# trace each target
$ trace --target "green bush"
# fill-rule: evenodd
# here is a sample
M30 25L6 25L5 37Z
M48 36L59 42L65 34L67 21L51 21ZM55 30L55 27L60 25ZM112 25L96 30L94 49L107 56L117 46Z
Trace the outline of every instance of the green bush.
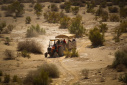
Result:
M60 24L60 28L67 28L69 25L70 18L66 16L62 18L61 17Z
M10 81L10 75L6 74L5 73L4 79L4 83L9 83Z
M127 84L127 73L123 74L125 75L120 75L118 79L118 80L123 82Z
M79 7L72 7L72 12L74 15L78 15L77 14L79 11Z
M39 35L45 34L46 33L45 29L41 28L40 27L38 24L36 25L37 26L31 25L29 29L27 29L26 37L37 37Z
M18 77L19 76L15 75L13 77L13 82L18 82Z
M82 17L79 15L76 16L76 17L71 20L71 23L69 27L69 32L76 35L76 37L82 37L83 35L84 33L85 35L85 29L81 23Z
M0 69L0 76L3 76L3 73Z
M117 13L118 12L118 8L116 7L108 7L109 12L112 13Z
M51 11L53 11L57 12L59 10L57 6L58 5L52 4L51 5Z
M96 46L103 45L104 39L103 33L102 35L99 30L99 29L95 27L95 28L90 30L89 34L89 38L92 43L93 46Z
M119 22L119 16L115 14L112 14L110 17L110 21L115 22Z
M23 50L22 52L21 50L21 55L24 57L30 58L31 57L29 53L28 54L27 50Z
M66 2L64 3L65 5L65 9L66 13L69 13L71 8L71 2Z
M25 24L30 24L31 20L31 17L29 16L27 16L25 22L27 23Z
M120 41L120 37L122 34L122 28L121 30L120 26L118 26L115 31L116 35L115 38L115 42L119 42Z
M42 15L41 11L42 13L42 5L38 3L34 6L35 14L36 14L38 18Z
M108 29L107 24L100 23L102 24L99 25L100 31L101 33L102 31L102 33L107 31Z
M28 52L36 53L41 54L42 53L41 49L41 45L37 42L33 40L25 40L27 41L22 41L18 43L18 45L17 49L20 51L26 50Z
M11 50L7 50L7 48L4 52L5 58L3 59L7 60L11 60L15 59L15 55L13 51Z

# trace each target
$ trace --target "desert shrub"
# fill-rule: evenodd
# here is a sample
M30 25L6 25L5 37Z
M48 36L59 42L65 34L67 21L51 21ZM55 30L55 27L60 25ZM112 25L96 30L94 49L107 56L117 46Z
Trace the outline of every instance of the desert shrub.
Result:
M62 18L61 17L60 24L60 28L67 28L69 25L70 18L66 16Z
M82 7L85 6L84 2L85 4L85 0L70 0L70 3L71 1L73 6L78 6Z
M65 7L65 4L61 4L60 7L62 9L66 8Z
M107 21L108 19L108 12L107 11L103 11L101 15L102 19L102 21Z
M118 79L119 81L123 81L122 82L127 84L127 73L123 74L125 75L120 75Z
M29 72L25 79L24 80L24 84L37 85L49 85L51 82L51 78L55 78L59 77L59 72L57 68L54 64L46 64L48 63L41 65L43 66L38 67L38 69L34 71Z
M8 6L3 6L5 5L1 6L1 10L6 11L8 8Z
M0 84L2 80L0 77Z
M19 76L15 75L13 77L13 82L18 82L18 77Z
M65 2L64 5L65 5L65 9L66 13L69 13L71 8L71 2Z
M75 16L79 11L79 7L72 7L72 12Z
M119 22L119 16L115 14L111 14L113 15L110 15L110 21L115 22Z
M11 31L16 27L13 25L9 24L3 31L2 33L11 33Z
M78 51L75 50L77 49L72 49L71 56L72 57L79 57Z
M46 33L45 30L46 29L40 28L41 27L37 24L36 26L32 25L31 25L29 29L27 29L26 37L35 37L39 35L45 34Z
M112 2L107 2L107 6L112 6L113 5Z
M1 22L0 25L0 32L1 34L4 28L5 26L6 28L6 22L4 21L5 22Z
M112 13L117 13L118 12L118 8L116 7L108 7L109 12Z
M27 41L22 41L18 43L18 45L17 49L20 51L26 50L28 52L37 53L41 54L39 53L42 53L41 49L41 45L37 42L33 40L25 40Z
M99 30L99 29L95 27L95 28L90 30L89 34L89 38L92 43L93 46L96 46L103 45L104 39L103 33L102 35Z
M94 10L95 5L92 1L92 3L87 3L87 11L88 13L92 13Z
M71 57L71 51L68 51L70 50L66 48L64 52L64 54L66 58Z
M9 37L6 37L5 39L5 43L3 44L7 45L10 45L10 41L11 41Z
M9 74L5 74L4 79L4 83L9 83L10 81L10 75Z
M53 11L57 12L59 9L58 8L55 4L51 4L51 11Z
M48 64L46 63L44 64L37 69L39 70L43 70L48 73L49 77L54 78L58 78L59 76L59 71L57 67L55 66L57 65L52 64Z
M58 23L60 20L60 13L54 12L48 12L44 13L44 18L50 23Z
M31 17L29 16L27 16L25 22L27 23L25 24L30 24L31 20Z
M120 17L126 18L127 16L127 8L123 7L121 8L120 9Z
M84 79L88 79L89 75L89 70L85 69L84 70L83 68L82 73L84 77Z
M85 32L85 29L81 23L82 17L79 15L76 16L76 17L71 20L71 23L69 27L69 32L76 35L76 37L82 37Z
M102 1L104 2L101 2L100 6L103 8L106 8L107 4L106 1Z
M101 23L99 26L100 32L106 32L108 29L107 24L105 24Z
M120 23L120 26L121 32L127 32L127 21Z
M122 30L119 26L115 28L117 29L115 31L116 35L114 39L115 39L115 42L119 42L120 41L120 37L122 34Z
M115 68L117 68L118 65L122 64L126 66L127 68L127 53L123 50L119 50L115 52L115 59L113 63L112 62L112 67Z
M7 60L11 60L15 59L15 55L13 51L11 50L7 50L7 48L4 52L5 58L3 59Z
M22 4L18 1L13 2L12 4L8 5L8 9L7 12L11 14L11 13L15 13L15 17L22 16L24 13L24 9L22 8L24 8L23 4Z
M0 76L3 76L3 73L0 69Z
M96 16L101 16L103 12L103 9L100 7L99 7L96 12Z
M38 19L42 14L41 11L42 13L42 5L38 3L37 4L36 3L34 7L35 13L37 15Z
M21 55L24 57L30 58L31 57L29 53L28 54L27 50L23 50L22 52L21 50Z

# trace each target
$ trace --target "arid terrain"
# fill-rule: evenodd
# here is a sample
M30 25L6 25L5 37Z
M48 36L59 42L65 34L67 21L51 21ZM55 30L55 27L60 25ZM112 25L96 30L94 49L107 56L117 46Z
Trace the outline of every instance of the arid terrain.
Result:
M86 32L82 37L76 38L77 44L77 50L79 54L79 57L69 58L65 58L65 56L54 58L45 58L44 54L47 50L47 48L49 44L49 40L55 38L55 36L62 34L67 34L69 33L68 29L60 29L60 24L58 23L48 23L44 18L43 13L47 12L49 10L48 6L52 4L51 2L42 2L41 5L44 6L42 10L42 14L38 19L35 13L34 8L35 7L30 7L30 3L23 3L24 7L24 12L23 16L14 18L15 17L9 16L10 17L5 17L5 10L2 10L2 6L10 5L6 3L0 5L0 22L1 24L4 20L6 22L6 26L10 24L15 26L13 30L9 33L1 33L0 36L0 69L3 73L4 74L10 74L11 78L16 74L19 78L24 79L27 75L29 71L35 70L40 66L45 63L52 63L56 65L59 70L60 74L59 78L53 78L52 81L51 85L123 85L124 83L119 81L118 79L120 75L126 72L126 70L123 72L117 72L117 70L112 68L107 67L113 64L115 57L114 53L127 43L127 33L123 33L120 37L120 41L119 42L115 42L114 38L115 34L114 29L120 25L120 21L116 22L112 22L109 20L106 22L101 22L107 24L108 29L106 33L105 34L105 41L103 46L93 47L88 35L89 30L99 25L101 21L101 17L99 17L96 21L95 18L95 14L89 13L87 13L87 4L83 7L79 7L79 11L78 14L82 16L82 24L87 31ZM37 41L40 45L42 52L42 54L38 54L30 53L30 58L28 59L18 55L17 47L19 42L23 41L25 40L33 40ZM38 24L41 28L45 29L46 33L44 35L40 35L36 37L32 37L28 38L26 37L27 29L29 29L31 25L36 25ZM15 58L14 60L7 60L3 58L7 57L3 54L7 48L7 50L12 50L14 54ZM72 12L68 13L65 13L67 12L63 11L64 14L71 18L75 17L76 15L75 16ZM31 20L30 24L26 24L25 20L27 16L31 16ZM88 71L88 78L86 79L82 73L84 69ZM0 85L19 85L21 84L9 82L11 83L9 84L5 84L1 81ZM9 37L10 41L10 45L6 45L5 43L6 37ZM60 2L62 3L54 3L55 5L59 7L60 5L64 3L65 2ZM94 8L95 10L99 8L99 4ZM4 78L5 77L1 76L0 77L3 82ZM108 11L108 7L104 9ZM62 9L59 8L60 13ZM34 5L36 4L35 2Z

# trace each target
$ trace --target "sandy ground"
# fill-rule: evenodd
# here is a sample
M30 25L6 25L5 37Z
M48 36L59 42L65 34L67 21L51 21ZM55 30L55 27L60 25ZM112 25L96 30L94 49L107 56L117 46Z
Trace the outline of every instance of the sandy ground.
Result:
M36 54L30 54L31 58L29 59L21 57L18 57L14 60L3 60L4 56L3 52L7 49L13 50L16 57L17 51L17 43L23 40L28 39L25 36L27 28L32 24L33 25L39 24L40 26L46 30L46 35L41 35L38 37L30 38L37 41L42 45L44 53L47 49L49 43L49 39L54 39L56 35L67 33L69 33L67 29L59 29L59 24L50 24L46 22L45 21L42 16L39 20L35 19L37 18L32 8L29 8L29 3L25 4L25 12L24 17L20 17L16 19L16 20L11 17L4 17L4 11L1 11L2 17L0 17L0 21L6 21L8 25L9 24L13 24L17 27L10 33L12 34L2 34L0 40L0 70L1 70L5 73L12 75L10 76L17 75L21 78L25 77L29 71L34 70L36 70L38 66L39 66L46 62L55 64L58 68L60 72L60 78L53 79L52 85L102 85L122 85L122 83L118 81L118 75L123 73L119 71L119 73L112 69L108 69L107 66L112 64L112 63L114 59L114 52L120 48L121 44L125 44L126 41L127 43L127 39L125 39L119 44L120 43L115 43L113 39L112 29L117 26L119 25L119 23L113 22L104 22L108 25L109 29L105 36L106 41L103 46L95 48L91 48L91 43L88 38L86 35L85 37L76 39L77 43L77 49L79 53L80 56L77 58L65 58L65 56L58 58L45 58L43 54L40 55ZM79 12L83 17L83 23L86 29L90 29L99 24L100 23L94 20L94 15L90 14L91 13L82 14L83 12L86 8L82 7ZM84 79L84 77L81 72L84 68L85 69L89 70L89 74L88 79ZM4 40L7 36L11 38L12 39L10 45L8 46L4 44ZM25 24L25 17L27 16L31 16L32 20L31 24ZM45 6L44 11L48 9L46 8L50 3L45 2ZM74 16L71 12L66 15L73 17L75 17ZM126 37L126 34L122 36Z

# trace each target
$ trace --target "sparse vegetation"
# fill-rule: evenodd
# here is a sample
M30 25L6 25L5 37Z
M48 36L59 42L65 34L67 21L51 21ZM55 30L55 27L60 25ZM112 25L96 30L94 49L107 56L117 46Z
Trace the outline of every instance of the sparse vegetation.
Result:
M65 2L64 5L65 5L65 9L66 13L69 13L71 8L71 2Z
M15 18L23 15L24 11L24 10L23 6L24 8L23 4L22 4L18 1L13 2L11 5L8 5L7 13L11 13L9 14L15 13L15 17L14 15Z
M29 29L27 29L26 37L37 37L39 35L45 34L46 33L45 29L41 28L40 27L38 24L36 25L37 26L31 25Z
M13 82L18 82L18 77L19 76L15 75L13 77Z
M71 57L71 51L70 51L66 48L65 52L64 50L64 56L65 54L66 58Z
M92 43L93 46L96 46L103 45L104 39L103 33L102 35L99 30L99 29L95 27L95 28L90 30L89 34L89 38Z
M79 7L72 7L72 11L74 15L78 15L77 14L79 11Z
M120 75L118 79L120 81L125 82L123 83L127 84L127 73L123 74L125 75Z
M29 16L27 16L25 22L27 23L25 24L30 24L31 20L31 17Z
M105 23L108 19L108 12L107 11L103 11L101 15L103 23L104 21Z
M58 8L55 4L51 4L51 11L53 11L57 12L59 9Z
M16 27L13 25L9 24L3 31L2 33L7 33L7 34L11 33L11 31Z
M112 67L115 68L116 68L121 64L127 67L127 51L125 49L124 51L125 47L127 50L127 46L125 44L124 50L122 47L122 49L115 52L115 59L113 63L112 62Z
M84 70L83 68L82 73L84 77L84 79L88 79L89 75L89 70L85 69Z
M127 8L123 7L121 8L120 9L120 17L123 18L121 17L126 18L127 16Z
M118 8L116 7L108 7L110 13L117 13L118 12Z
M10 75L9 74L5 74L4 79L4 83L9 83L10 81Z
M34 6L35 14L36 14L38 18L42 15L41 11L42 13L42 5L38 3Z
M5 58L3 59L7 60L11 60L15 59L15 55L13 51L11 50L6 49L4 52Z
M44 64L37 69L37 70L29 72L29 73L25 79L24 82L24 84L39 85L49 85L51 82L51 78L54 78L59 77L59 72L57 68L54 64L46 64L48 63Z
M70 18L66 16L62 18L61 17L60 24L60 28L67 28L69 25Z
M5 43L3 44L7 45L10 45L10 41L11 41L9 37L6 37L5 39Z
M120 41L120 37L122 34L122 28L121 30L120 26L118 26L115 31L116 35L115 38L115 42L119 42Z
M75 50L77 49L72 49L71 56L72 57L79 57L78 51Z
M39 43L33 40L24 40L26 41L22 41L18 43L18 50L21 51L26 50L27 52L38 53L40 53L38 54L42 53L41 47L42 47Z
M119 22L119 16L115 14L112 14L110 17L110 21L115 22Z
M102 24L99 25L100 31L100 32L104 33L105 32L108 30L107 24L100 23Z
M21 55L24 57L30 58L31 57L29 53L28 54L27 50L23 50L22 52L21 50Z
M82 37L85 33L85 29L81 23L82 17L79 15L76 16L76 17L71 20L71 23L69 27L69 32L76 35L76 37Z

